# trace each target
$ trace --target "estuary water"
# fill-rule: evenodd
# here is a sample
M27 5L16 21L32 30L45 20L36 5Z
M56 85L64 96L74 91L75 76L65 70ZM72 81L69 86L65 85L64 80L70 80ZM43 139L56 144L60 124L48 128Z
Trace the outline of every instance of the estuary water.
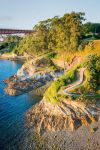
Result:
M29 135L29 129L26 128L26 125L25 114L28 110L30 108L40 100L41 98L37 96L33 96L31 93L27 93L19 96L11 96L7 95L4 91L4 89L6 86L6 84L2 81L5 79L16 73L18 69L22 66L22 63L17 61L4 60L0 60L0 150L21 150L25 149L27 150L29 148L25 148L24 144L26 144L23 142L26 142L26 137L25 137L28 132Z

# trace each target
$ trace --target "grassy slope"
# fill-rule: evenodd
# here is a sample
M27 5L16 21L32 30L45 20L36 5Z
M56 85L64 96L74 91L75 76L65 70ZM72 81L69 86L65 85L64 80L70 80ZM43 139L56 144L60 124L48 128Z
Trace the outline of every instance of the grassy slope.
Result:
M51 102L55 103L59 101L61 99L61 95L58 94L58 93L61 88L62 87L68 85L68 81L70 80L72 82L73 81L75 77L75 72L77 71L77 67L75 70L75 68L73 69L67 73L67 75L62 77L56 81L54 81L48 89L45 94L46 99ZM90 43L92 44L88 44L85 48L85 49L72 54L73 53L67 53L66 56L66 60L72 61L71 60L75 57L82 57L83 60L84 58L84 57L90 54L95 54L100 55L100 40L95 40ZM76 92L76 91L80 93L79 90L80 92L83 88L84 89L82 84L79 89L80 90L76 89L76 90L72 92ZM85 98L87 101L93 99L93 97L89 97L87 100L82 94L82 98L79 99L82 100ZM60 56L58 55L57 59L61 59L61 54ZM99 96L95 96L94 98L96 98L100 97L100 94ZM100 92L99 88L97 92L98 93ZM86 91L82 92L84 93Z
M71 53L69 52L65 52L64 57L64 59L70 62L71 62L74 57L80 57L84 58L86 55L91 54L96 54L100 55L100 40L94 40L92 41L88 44L85 46L84 50L79 50L76 52ZM57 59L63 60L63 54L59 52L57 56Z
M67 86L69 83L70 81L70 83L74 81L75 79L75 74L77 70L77 67L76 67L71 70L67 72L67 74L61 77L57 80L52 83L50 87L49 87L45 93L45 96L46 100L52 103L60 102L58 101L61 99L61 95L58 93L62 86Z

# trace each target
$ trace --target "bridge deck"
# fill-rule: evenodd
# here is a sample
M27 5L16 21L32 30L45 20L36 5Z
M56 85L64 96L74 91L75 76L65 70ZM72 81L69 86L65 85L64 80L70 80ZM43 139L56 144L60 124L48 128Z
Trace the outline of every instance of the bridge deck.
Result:
M26 30L14 29L0 29L0 34L23 34L32 33L34 31L32 30Z

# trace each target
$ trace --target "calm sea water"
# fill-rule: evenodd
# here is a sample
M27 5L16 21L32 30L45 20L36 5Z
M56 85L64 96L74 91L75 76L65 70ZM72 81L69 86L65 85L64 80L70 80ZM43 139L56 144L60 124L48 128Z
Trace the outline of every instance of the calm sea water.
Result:
M18 96L11 96L7 95L4 91L4 89L6 86L6 85L3 81L3 80L12 75L16 73L18 69L22 66L22 63L13 61L5 60L0 60L0 150L19 150L28 149L30 148L25 148L24 144L25 144L29 133L29 129L26 128L26 125L25 114L29 108L30 108L40 100L41 98L36 96L32 96L32 94L28 93Z

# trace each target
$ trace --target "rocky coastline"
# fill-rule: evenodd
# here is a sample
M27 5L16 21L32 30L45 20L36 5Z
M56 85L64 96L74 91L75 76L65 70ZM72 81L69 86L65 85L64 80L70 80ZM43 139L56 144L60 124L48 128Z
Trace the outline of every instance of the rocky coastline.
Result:
M29 91L38 89L39 88L47 84L49 83L47 82L53 81L53 77L48 73L46 73L42 75L38 78L39 74L37 74L36 78L28 78L24 79L22 78L20 79L16 76L18 75L15 75L9 78L4 81L7 85L6 89L5 87L5 92L8 94L13 96L18 95L29 92Z
M73 101L68 98L65 99L56 104L52 104L46 100L45 95L42 100L26 112L26 126L41 137L41 138L46 139L46 143L44 139L42 142L43 142L42 149L44 145L48 150L53 148L51 148L54 139L54 145L61 143L65 150L66 148L70 149L74 147L73 146L73 143L76 141L72 139L76 137L77 142L79 139L79 134L81 137L80 141L82 140L83 143L83 137L85 137L86 133L88 138L92 138L90 134L95 132L96 130L96 136L95 138L96 144L91 144L95 147L99 148L98 141L98 137L99 133L98 124L100 124L100 103L96 104L91 104L87 105L82 102L78 101ZM38 95L43 95L45 91L50 85L52 82L58 78L63 74L63 71L61 70L56 71L51 69L47 62L46 62L45 58L40 58L37 60L32 60L22 66L15 75L10 77L4 81L7 85L8 86L4 89L6 93L13 96L22 94L30 91L34 92ZM73 149L77 150L82 144L80 144L73 148ZM86 138L88 142L87 146L83 149L87 149L89 143L88 139ZM47 145L47 138L50 142L51 143ZM69 136L72 137L68 140ZM39 144L36 145L35 141L35 147ZM69 142L71 143L69 147ZM61 140L62 142L58 142ZM66 142L62 143L64 141Z
M30 91L33 90L35 91L37 89L44 86L47 87L48 87L47 85L56 79L63 74L63 71L61 70L54 71L51 67L50 64L50 62L52 66L53 64L53 62L52 61L47 59L48 58L40 58L33 61L34 60L32 60L27 63L24 64L18 71L14 76L12 76L5 80L4 81L7 85L6 89L5 87L5 92L10 95L13 96L22 94Z
M22 61L26 60L26 57L24 56L19 56L15 54L2 54L1 56L0 54L0 59L2 59L14 61L21 60L21 61L24 60Z
M100 104L92 104L86 105L85 103L78 101L73 101L68 98L65 99L56 104L51 103L46 100L45 95L42 100L30 109L26 114L26 120L27 128L30 128L35 132L40 135L44 135L52 132L54 133L66 131L64 132L72 132L71 134L75 131L79 130L80 127L87 126L87 127L92 123L96 124L100 119ZM22 94L30 91L35 92L39 95L43 95L46 89L49 87L52 82L58 78L63 74L63 70L58 70L56 71L51 69L50 65L49 66L47 65L51 63L51 64L53 63L49 60L50 62L48 63L48 62L47 58L40 58L38 59L29 61L29 62L24 64L18 71L15 75L9 78L4 81L7 85L6 89L5 87L5 92L8 94L13 96Z
M37 133L42 134L46 133L51 132L51 131L56 132L64 130L68 130L73 131L77 129L83 125L88 126L90 123L98 121L100 116L100 110L99 112L100 106L99 104L98 106L92 105L86 106L85 104L81 102L77 102L71 101L68 99L65 100L55 105L50 103L46 101L45 97L44 96L43 100L29 110L26 115L28 124L28 126L33 128Z

